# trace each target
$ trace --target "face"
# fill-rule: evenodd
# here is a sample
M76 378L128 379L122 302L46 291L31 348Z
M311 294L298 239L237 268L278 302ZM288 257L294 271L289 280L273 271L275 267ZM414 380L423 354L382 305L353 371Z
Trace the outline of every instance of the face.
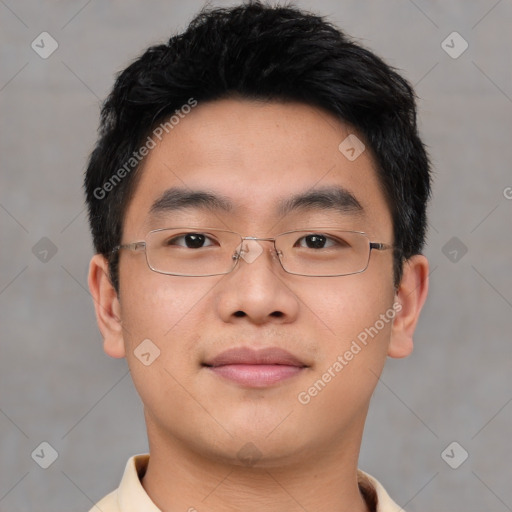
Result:
M163 275L149 269L143 252L120 251L120 286L117 319L120 325L118 336L104 335L107 354L126 357L137 389L144 404L150 443L179 443L205 456L242 464L248 458L270 466L330 451L334 456L350 443L358 446L369 401L392 343L394 324L401 308L393 284L392 250L372 250L368 268L361 273L339 277L307 277L284 272L269 241L259 241L256 258L241 258L233 271L225 275L193 277ZM368 148L354 160L348 159L338 146L353 131L326 112L303 104L266 103L231 99L197 105L148 155L124 221L122 243L143 240L151 229L186 226L226 229L248 236L271 237L294 229L322 227L366 232L371 241L393 244L391 216L375 172L374 162ZM171 188L186 193L202 191L223 198L223 205L187 202L182 208L162 199ZM283 213L282 203L297 196L343 189L334 202L301 204Z

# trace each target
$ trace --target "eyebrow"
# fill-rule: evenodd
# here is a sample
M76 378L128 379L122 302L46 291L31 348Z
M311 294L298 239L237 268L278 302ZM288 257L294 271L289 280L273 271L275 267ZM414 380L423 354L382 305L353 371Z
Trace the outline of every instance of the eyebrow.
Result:
M363 215L364 209L360 203L353 194L343 187L338 186L315 189L304 193L297 194L285 200L281 201L279 209L279 214L284 216L294 211L316 209L337 211L339 213L353 215Z
M283 216L296 211L316 209L320 210L335 211L339 213L353 215L360 215L364 213L363 207L353 194L345 188L338 186L320 188L297 194L289 198L279 201L277 211L279 215ZM194 209L210 211L220 211L231 212L234 208L233 202L225 196L205 190L195 190L173 187L165 191L155 200L150 209L150 215L155 216L166 213L189 209Z
M152 205L149 212L151 215L156 216L160 214L194 208L213 211L218 210L223 210L229 213L233 208L232 202L226 197L206 191L200 190L189 190L176 187L165 190Z

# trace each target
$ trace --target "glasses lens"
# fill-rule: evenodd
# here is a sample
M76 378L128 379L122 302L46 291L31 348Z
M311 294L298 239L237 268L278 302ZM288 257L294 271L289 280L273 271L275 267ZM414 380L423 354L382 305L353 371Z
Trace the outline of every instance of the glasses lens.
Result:
M352 274L364 271L368 265L370 250L369 238L363 233L334 230L318 230L289 232L279 236L276 243L283 267L288 273L311 276L335 276Z
M146 239L147 244L146 255L150 268L155 271L166 274L188 276L202 276L226 274L232 270L236 263L236 248L241 244L241 237L237 234L228 231L204 228L174 228L151 231Z
M242 240L240 235L229 231L206 228L171 228L151 231L146 239L146 255L148 264L152 270L165 274L187 276L201 276L220 275L229 273L235 267L241 248ZM288 232L280 235L276 238L276 247L284 270L290 273L307 276L338 276L363 272L368 266L370 251L369 238L363 233L330 229L317 228L312 230L304 230Z

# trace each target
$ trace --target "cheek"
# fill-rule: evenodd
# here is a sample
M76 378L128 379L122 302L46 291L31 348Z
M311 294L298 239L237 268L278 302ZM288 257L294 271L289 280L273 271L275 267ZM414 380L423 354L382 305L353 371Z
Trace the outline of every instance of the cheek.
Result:
M204 301L208 299L208 293L215 283L211 282L204 278L198 279L164 275L153 272L149 269L126 265L121 276L122 287L121 292L121 311L125 333L125 341L131 345L142 339L149 338L154 340L160 346L164 347L169 345L169 341L175 338L176 334L186 324L189 331L193 329L194 321Z
M298 401L305 406L304 412L313 417L325 416L325 411L332 411L325 423L325 430L337 430L340 418L358 417L358 412L363 416L386 360L391 328L395 312L393 308L393 293L387 285L380 285L376 279L365 281L361 275L345 276L336 284L333 279L329 284L317 288L314 297L310 295L311 304L315 304L314 311L328 329L317 341L322 347L322 355L307 382L301 391Z
M197 348L199 339L210 332L214 323L212 308L212 296L219 277L202 278L198 279L164 275L149 271L140 273L140 269L130 269L127 265L121 292L121 313L123 324L125 345L128 362L135 372L139 370L141 365L137 357L145 340L149 340L156 346L155 351L158 355L157 363L183 379L189 379L198 368L200 356Z
M385 283L366 273L330 279L311 287L305 299L305 303L313 310L320 322L324 324L333 339L337 339L341 342L355 338L364 330L374 325L381 315L386 313L392 307L394 294L390 283ZM381 331L389 333L390 321L383 326L379 325Z
M380 279L364 274L341 277L338 282L334 279L316 289L315 295L316 305L313 309L326 327L325 334L319 342L322 346L322 355L315 369L311 392L318 395L318 401L315 394L315 407L327 407L336 410L340 407L350 409L356 408L369 401L386 360L392 324L395 312L392 306L394 294L392 286Z
M203 309L209 297L208 293L214 283L204 280L183 279L175 276L162 275L150 271L152 275L144 275L143 279L135 278L136 274L126 271L121 297L121 311L127 360L135 386L148 411L168 411L171 404L175 411L188 403L186 394L183 394L183 387L189 389L199 368L197 350L193 349L205 326Z

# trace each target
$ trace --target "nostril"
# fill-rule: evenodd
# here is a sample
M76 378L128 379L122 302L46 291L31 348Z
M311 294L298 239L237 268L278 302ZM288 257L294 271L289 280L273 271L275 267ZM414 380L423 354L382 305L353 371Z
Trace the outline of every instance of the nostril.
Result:
M242 311L238 310L240 311L236 311L234 314L235 317L243 317L247 315Z

